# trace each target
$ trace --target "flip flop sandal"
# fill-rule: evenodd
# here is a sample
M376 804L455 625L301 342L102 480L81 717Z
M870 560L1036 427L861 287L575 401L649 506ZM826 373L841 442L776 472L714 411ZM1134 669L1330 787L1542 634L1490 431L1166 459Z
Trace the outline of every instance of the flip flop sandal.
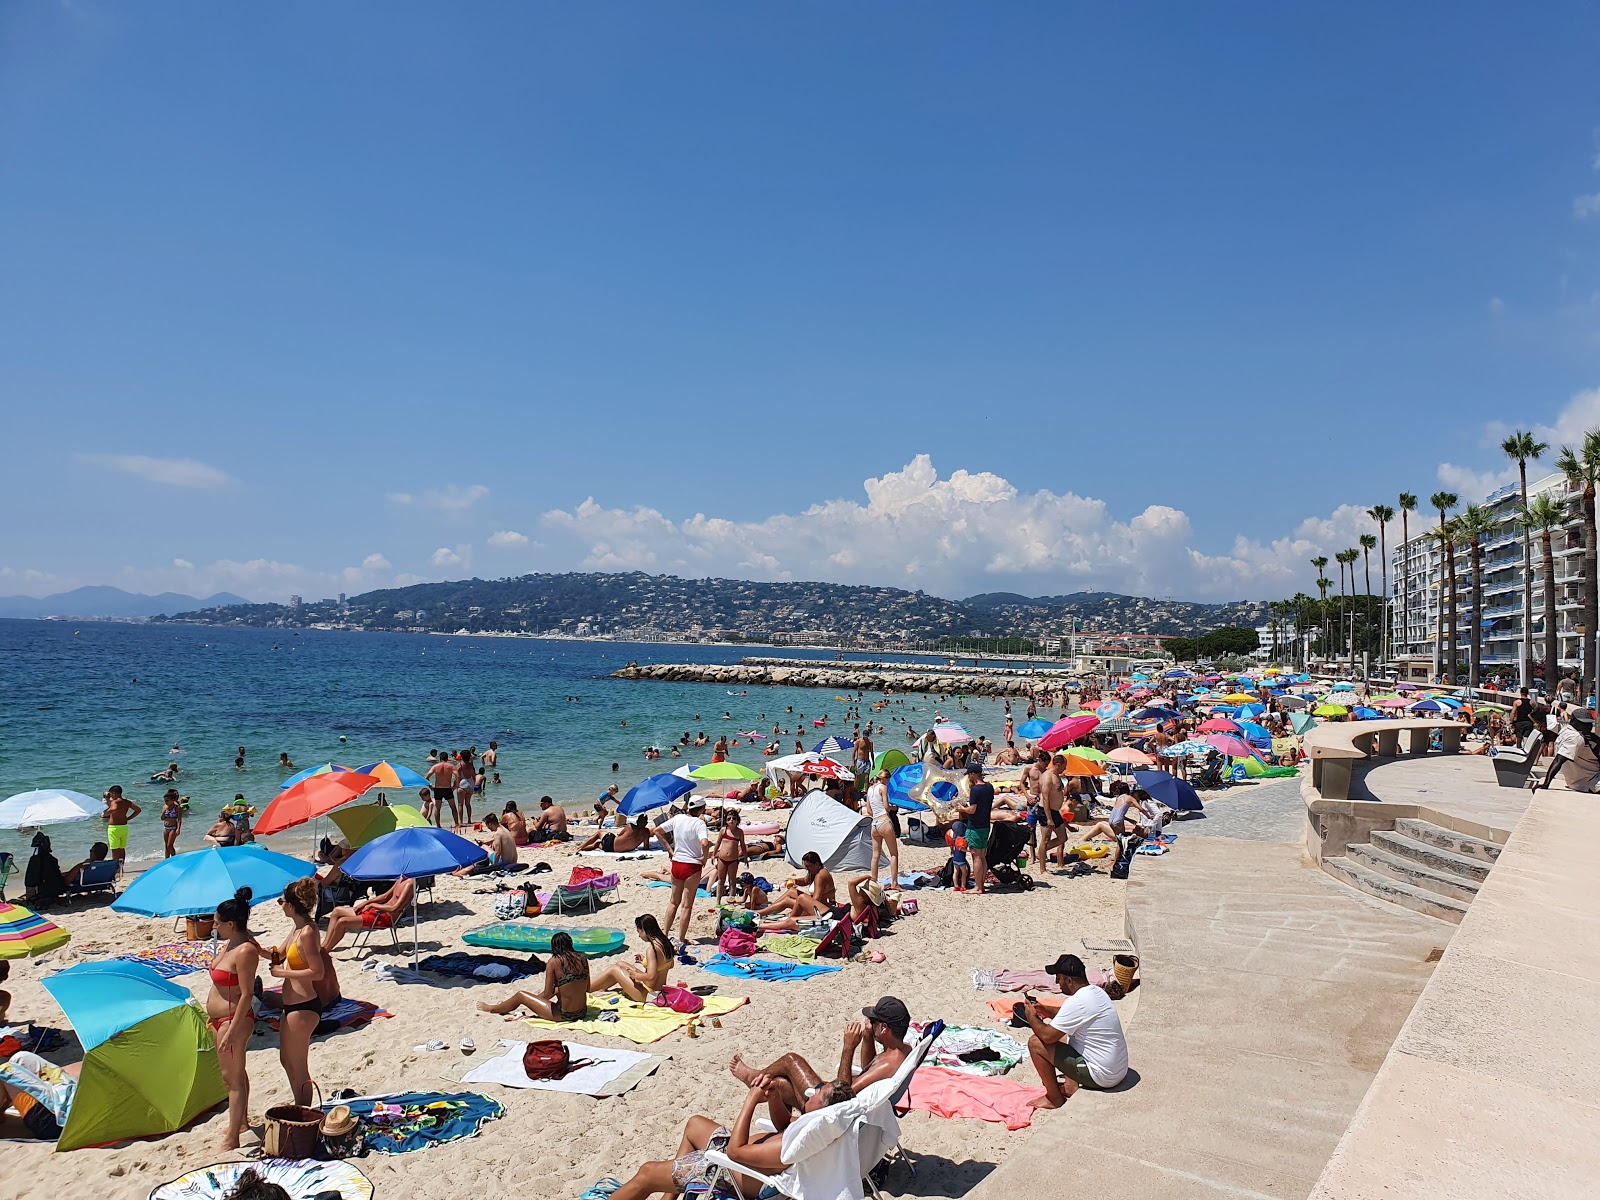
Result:
M470 1037L464 1037L460 1044L460 1048L463 1053L470 1054L475 1053L477 1048L474 1040Z
M417 1053L422 1053L443 1051L449 1048L447 1043L439 1039L434 1039L422 1045L413 1046L413 1051Z

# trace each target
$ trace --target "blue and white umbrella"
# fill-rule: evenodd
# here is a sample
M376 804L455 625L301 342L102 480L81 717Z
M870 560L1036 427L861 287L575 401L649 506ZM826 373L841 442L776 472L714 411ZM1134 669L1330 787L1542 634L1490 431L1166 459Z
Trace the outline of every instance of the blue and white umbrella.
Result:
M851 750L855 744L853 739L836 735L832 735L818 742L813 748L814 753L827 755Z

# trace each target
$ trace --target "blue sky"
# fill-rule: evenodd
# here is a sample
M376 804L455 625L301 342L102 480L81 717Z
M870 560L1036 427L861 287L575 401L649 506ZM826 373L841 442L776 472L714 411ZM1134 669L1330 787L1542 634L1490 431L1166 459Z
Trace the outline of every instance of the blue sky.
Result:
M66 0L0 7L0 387L12 449L1 481L0 592L43 593L87 582L280 598L435 578L586 568L892 583L954 596L1003 588L1041 594L1095 587L1206 598L1286 595L1314 576L1305 558L1355 543L1365 506L1450 483L1465 495L1495 483L1497 423L1547 427L1559 438L1600 422L1600 46L1594 9L1579 5L1254 5L770 4L121 6Z

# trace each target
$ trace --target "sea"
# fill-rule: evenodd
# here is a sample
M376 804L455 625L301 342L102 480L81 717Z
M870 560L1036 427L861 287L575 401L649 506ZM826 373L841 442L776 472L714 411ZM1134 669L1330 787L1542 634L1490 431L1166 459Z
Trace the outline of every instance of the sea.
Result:
M144 809L130 825L129 865L161 857L160 799L168 784L149 781L172 761L181 767L175 786L192 800L178 849L197 849L220 808L240 793L261 810L290 773L276 765L283 751L299 769L327 762L356 767L383 759L423 771L429 751L498 745L501 783L474 805L475 817L512 799L526 809L547 793L571 809L586 808L612 782L624 790L651 774L709 761L709 747L667 756L684 734L770 733L776 720L783 752L851 728L844 716L855 701L827 690L612 679L610 672L634 662L734 663L747 656L833 658L831 651L763 647L209 627L167 624L0 620L0 799L32 788L63 787L98 797L116 783ZM876 740L879 750L905 744L905 723L924 730L936 711L996 740L1004 727L1002 701L906 695L879 716L891 729ZM95 818L47 829L63 867L81 860L105 827ZM278 835L274 847L306 856L326 821ZM26 862L31 834L0 830L0 847ZM730 757L759 770L762 748L745 739ZM642 752L653 744L664 757L647 763ZM894 658L931 663L945 661L897 654ZM233 766L240 747L245 749L245 769ZM410 793L389 799L415 803Z

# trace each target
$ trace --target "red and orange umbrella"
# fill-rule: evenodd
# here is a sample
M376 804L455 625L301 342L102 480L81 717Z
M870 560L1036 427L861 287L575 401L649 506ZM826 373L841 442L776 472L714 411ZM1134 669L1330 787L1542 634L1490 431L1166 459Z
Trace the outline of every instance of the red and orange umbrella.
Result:
M339 772L310 777L281 793L268 805L258 820L254 830L257 835L273 834L331 812L377 785L379 781L372 776L354 772Z

